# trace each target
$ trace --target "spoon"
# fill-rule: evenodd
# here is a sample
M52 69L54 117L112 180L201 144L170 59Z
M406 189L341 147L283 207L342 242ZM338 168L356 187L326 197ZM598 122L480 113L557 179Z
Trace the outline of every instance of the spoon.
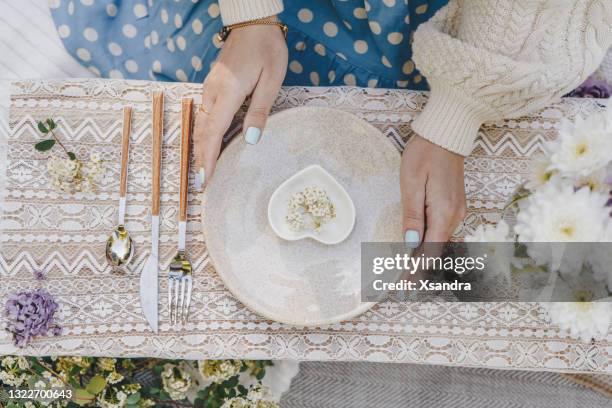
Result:
M109 237L106 244L106 256L107 260L112 266L119 267L126 266L131 261L134 251L134 247L133 242L129 234L124 225L126 202L127 180L127 168L129 153L129 146L131 123L132 110L131 106L125 106L123 110L123 125L122 144L121 159L119 215L118 224Z

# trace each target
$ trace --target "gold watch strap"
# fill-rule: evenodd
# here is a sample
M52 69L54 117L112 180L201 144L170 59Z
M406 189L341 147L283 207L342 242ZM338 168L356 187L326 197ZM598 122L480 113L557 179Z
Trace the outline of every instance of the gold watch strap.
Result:
M232 30L249 26L258 25L274 25L279 27L283 33L286 39L288 30L288 26L278 20L267 17L267 18L258 19L239 23L223 27L217 34L217 38L220 42L224 42L230 34Z

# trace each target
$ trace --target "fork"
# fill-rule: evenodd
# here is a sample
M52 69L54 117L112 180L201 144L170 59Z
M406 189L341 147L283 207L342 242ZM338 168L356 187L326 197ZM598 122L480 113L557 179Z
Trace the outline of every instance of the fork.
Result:
M181 142L180 175L178 238L178 250L169 267L168 280L168 297L170 320L170 325L186 324L188 319L193 284L192 271L192 266L185 253L186 239L187 202L188 200L188 180L190 152L190 141L192 117L192 108L193 100L185 97L182 101Z

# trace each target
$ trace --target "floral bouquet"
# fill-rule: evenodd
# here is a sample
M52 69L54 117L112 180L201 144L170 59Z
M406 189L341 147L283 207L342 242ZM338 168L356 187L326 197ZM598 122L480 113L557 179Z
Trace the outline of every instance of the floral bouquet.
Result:
M576 302L543 302L542 306L550 322L586 341L606 336L612 319L612 307L610 295L612 291L612 253L602 243L612 242L612 176L612 103L607 109L584 118L578 117L575 123L565 119L561 123L558 139L545 145L544 154L534 159L529 176L508 207L517 207L516 223L512 229L503 219L495 226L479 226L475 233L465 238L469 242L518 242L518 250L503 254L495 254L496 268L507 281L511 272L539 271L549 272L550 278L538 297L543 300L549 298L551 288L565 287L566 297ZM584 279L594 279L594 284L585 291ZM589 271L590 278L586 278L582 273L585 269ZM592 288L598 288L594 294Z
M65 407L86 406L108 408L132 408L189 406L212 408L277 408L278 406L265 383L266 369L273 365L270 361L209 360L196 362L152 359L124 359L85 357L47 357L41 358L8 356L0 358L0 405L12 408Z

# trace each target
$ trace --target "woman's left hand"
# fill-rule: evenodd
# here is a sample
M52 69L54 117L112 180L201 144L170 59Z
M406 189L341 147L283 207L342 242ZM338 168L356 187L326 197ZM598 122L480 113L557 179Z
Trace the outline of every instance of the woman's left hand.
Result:
M404 236L407 246L414 248L418 247L422 242L448 242L456 228L466 215L466 204L464 180L464 157L444 149L419 136L415 135L407 144L402 157L400 180L403 209L403 220Z

